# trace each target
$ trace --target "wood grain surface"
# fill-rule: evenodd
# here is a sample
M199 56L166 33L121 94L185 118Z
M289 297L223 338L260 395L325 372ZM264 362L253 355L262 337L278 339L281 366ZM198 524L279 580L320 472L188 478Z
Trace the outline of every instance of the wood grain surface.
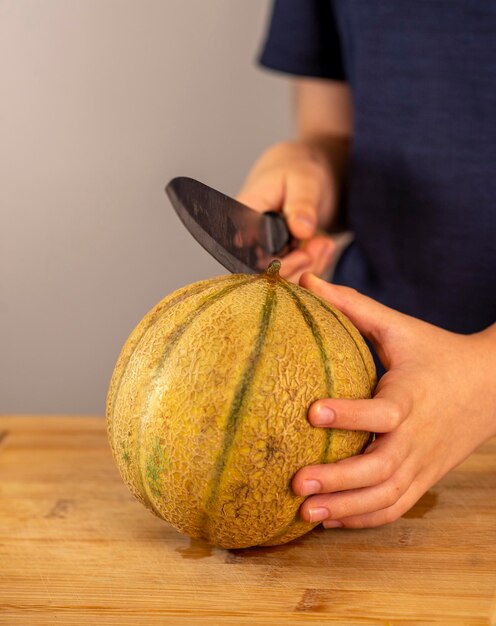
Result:
M106 624L113 625L205 624L210 626L327 624L400 626L413 625L496 625L494 599L496 581L496 440L492 440L426 494L404 518L389 526L365 530L316 530L302 539L282 547L225 551L185 537L151 514L131 497L116 471L108 447L103 419L86 417L5 417L0 417L0 624L14 626Z

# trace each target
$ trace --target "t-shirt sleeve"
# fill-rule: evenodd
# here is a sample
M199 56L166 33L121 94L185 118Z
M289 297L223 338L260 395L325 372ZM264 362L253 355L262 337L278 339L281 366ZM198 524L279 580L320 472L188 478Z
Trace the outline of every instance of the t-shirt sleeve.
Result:
M258 60L261 65L268 68L296 75L341 80L345 80L340 41L331 0L274 0L266 37Z

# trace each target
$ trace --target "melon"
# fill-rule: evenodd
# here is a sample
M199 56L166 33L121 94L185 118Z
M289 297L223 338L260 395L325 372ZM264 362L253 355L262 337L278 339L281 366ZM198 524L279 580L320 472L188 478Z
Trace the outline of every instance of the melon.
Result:
M259 275L235 274L213 278L184 287L165 298L150 311L129 336L116 363L107 398L108 435L115 462L130 491L148 509L186 535L226 548L282 544L298 537L315 527L301 519L298 512L303 499L291 491L291 479L300 468L309 464L332 463L363 451L370 433L311 427L306 415L310 404L320 398L370 398L376 379L372 357L359 332L343 314L307 290L284 280L278 273L280 263L274 260L266 272Z

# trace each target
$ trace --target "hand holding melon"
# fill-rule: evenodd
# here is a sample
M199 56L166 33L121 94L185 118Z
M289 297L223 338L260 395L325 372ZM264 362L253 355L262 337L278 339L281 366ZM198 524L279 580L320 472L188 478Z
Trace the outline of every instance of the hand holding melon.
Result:
M313 522L323 521L323 527L370 528L394 522L413 506L424 493L479 446L496 433L496 323L471 336L453 333L392 309L350 288L332 284L306 273L299 283L343 312L373 345L386 371L379 381L372 399L323 398L312 404L307 417L315 427L369 430L378 435L363 454L332 464L309 465L299 470L292 481L293 492L307 496L300 509L301 518ZM321 408L332 410L326 416Z
M310 292L279 277L279 263L274 261L264 275L227 275L186 286L164 299L146 315L125 343L114 370L107 399L108 434L115 461L129 489L146 507L182 532L226 548L282 544L304 534L316 525L302 520L297 512L305 498L294 494L290 484L296 472L306 465L333 462L360 453L369 439L369 432L313 428L306 419L309 406L319 398L369 398L375 386L375 370L370 352L356 329L344 315Z

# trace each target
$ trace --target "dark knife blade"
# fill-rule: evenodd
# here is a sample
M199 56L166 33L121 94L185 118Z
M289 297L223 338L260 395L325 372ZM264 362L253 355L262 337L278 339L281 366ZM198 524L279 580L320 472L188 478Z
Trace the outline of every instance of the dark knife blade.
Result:
M176 212L185 226L200 244L225 267L233 273L258 273L266 270L272 259L286 255L293 241L283 218L277 213L260 213L224 194L200 182L188 177L177 177L169 182L165 190Z

